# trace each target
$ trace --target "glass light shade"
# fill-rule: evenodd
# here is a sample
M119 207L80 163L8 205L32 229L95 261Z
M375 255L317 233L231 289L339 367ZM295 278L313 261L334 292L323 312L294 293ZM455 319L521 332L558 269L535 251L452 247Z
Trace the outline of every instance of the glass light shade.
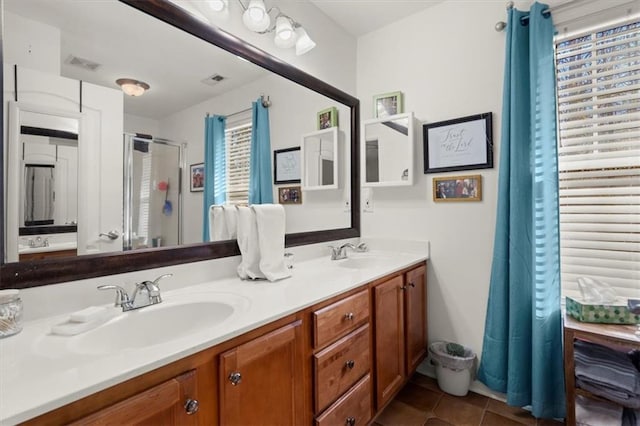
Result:
M316 44L308 35L305 30L301 27L296 29L297 38L296 45L296 55L300 56L308 52L314 48Z
M207 3L210 9L211 9L216 12L220 12L224 10L228 2L228 0L208 0Z
M276 20L276 37L284 40L288 40L294 35L294 31L292 26L290 20L284 16L279 16Z
M124 93L130 96L141 96L144 92L150 88L149 84L133 79L124 78L116 80L116 83L120 86Z
M243 22L248 29L255 32L261 32L267 30L271 21L264 4L263 0L251 0L248 7L243 14Z

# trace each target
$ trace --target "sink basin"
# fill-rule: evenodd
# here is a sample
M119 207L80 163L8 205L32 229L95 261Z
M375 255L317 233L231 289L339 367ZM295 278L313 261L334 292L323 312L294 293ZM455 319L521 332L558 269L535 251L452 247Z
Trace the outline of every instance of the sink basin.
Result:
M232 316L240 304L225 300L185 300L166 302L132 311L125 312L113 319L94 329L70 338L68 348L74 352L84 354L101 354L117 352L128 349L143 348L168 342L221 325Z

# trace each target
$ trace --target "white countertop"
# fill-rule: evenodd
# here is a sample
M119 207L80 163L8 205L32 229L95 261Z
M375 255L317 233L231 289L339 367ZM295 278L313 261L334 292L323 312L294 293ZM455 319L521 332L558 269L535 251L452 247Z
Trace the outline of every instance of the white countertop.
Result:
M74 349L74 341L87 333L71 337L50 335L51 326L66 321L68 314L34 320L26 323L20 334L0 340L0 424L9 425L24 421L119 383L208 348L307 307L428 258L428 248L421 250L399 251L395 250L373 250L366 255L381 257L385 260L360 269L341 266L344 261L331 261L327 256L295 263L292 277L278 282L258 281L243 281L238 278L226 278L199 284L172 291L163 291L163 303L218 294L231 294L236 301L234 313L220 325L191 333L187 332L180 337L160 344L139 348L130 348L108 353L81 353ZM149 331L162 333L162 330L153 330L153 324L148 324Z

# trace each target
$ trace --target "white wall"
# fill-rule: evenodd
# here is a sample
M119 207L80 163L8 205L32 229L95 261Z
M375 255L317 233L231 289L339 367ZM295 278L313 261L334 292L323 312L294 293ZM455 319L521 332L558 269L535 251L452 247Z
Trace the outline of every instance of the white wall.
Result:
M494 31L495 22L505 19L504 2L464 2L464 10L456 2L444 2L358 39L358 96L362 102L362 119L370 118L372 113L372 98L375 94L403 91L405 99L405 111L414 111L417 119L427 123L493 111L494 169L423 175L423 153L422 136L417 140L415 150L416 184L407 188L373 188L373 213L362 213L362 232L364 236L382 236L429 240L431 244L428 278L428 315L429 341L450 340L460 342L481 353L490 274L496 211L497 169L500 136L502 84L505 34ZM481 202L455 203L433 203L432 198L432 177L439 176L480 173L483 177L483 198Z
M9 12L4 10L4 28L3 33L6 38L3 43L4 65L18 64L23 67L34 69L55 75L60 75L60 43L61 37L59 29Z
M150 135L158 138L160 131L160 125L158 121L153 119L148 118L124 113L124 133L138 133Z

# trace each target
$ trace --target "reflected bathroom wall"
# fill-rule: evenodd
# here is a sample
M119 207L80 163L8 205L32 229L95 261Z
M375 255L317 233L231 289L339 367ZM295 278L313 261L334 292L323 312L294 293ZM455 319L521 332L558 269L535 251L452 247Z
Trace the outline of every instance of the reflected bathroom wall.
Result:
M180 178L184 154L182 145L166 140L138 138L132 135L125 135L125 213L124 246L125 250L178 245L182 242L182 207Z

